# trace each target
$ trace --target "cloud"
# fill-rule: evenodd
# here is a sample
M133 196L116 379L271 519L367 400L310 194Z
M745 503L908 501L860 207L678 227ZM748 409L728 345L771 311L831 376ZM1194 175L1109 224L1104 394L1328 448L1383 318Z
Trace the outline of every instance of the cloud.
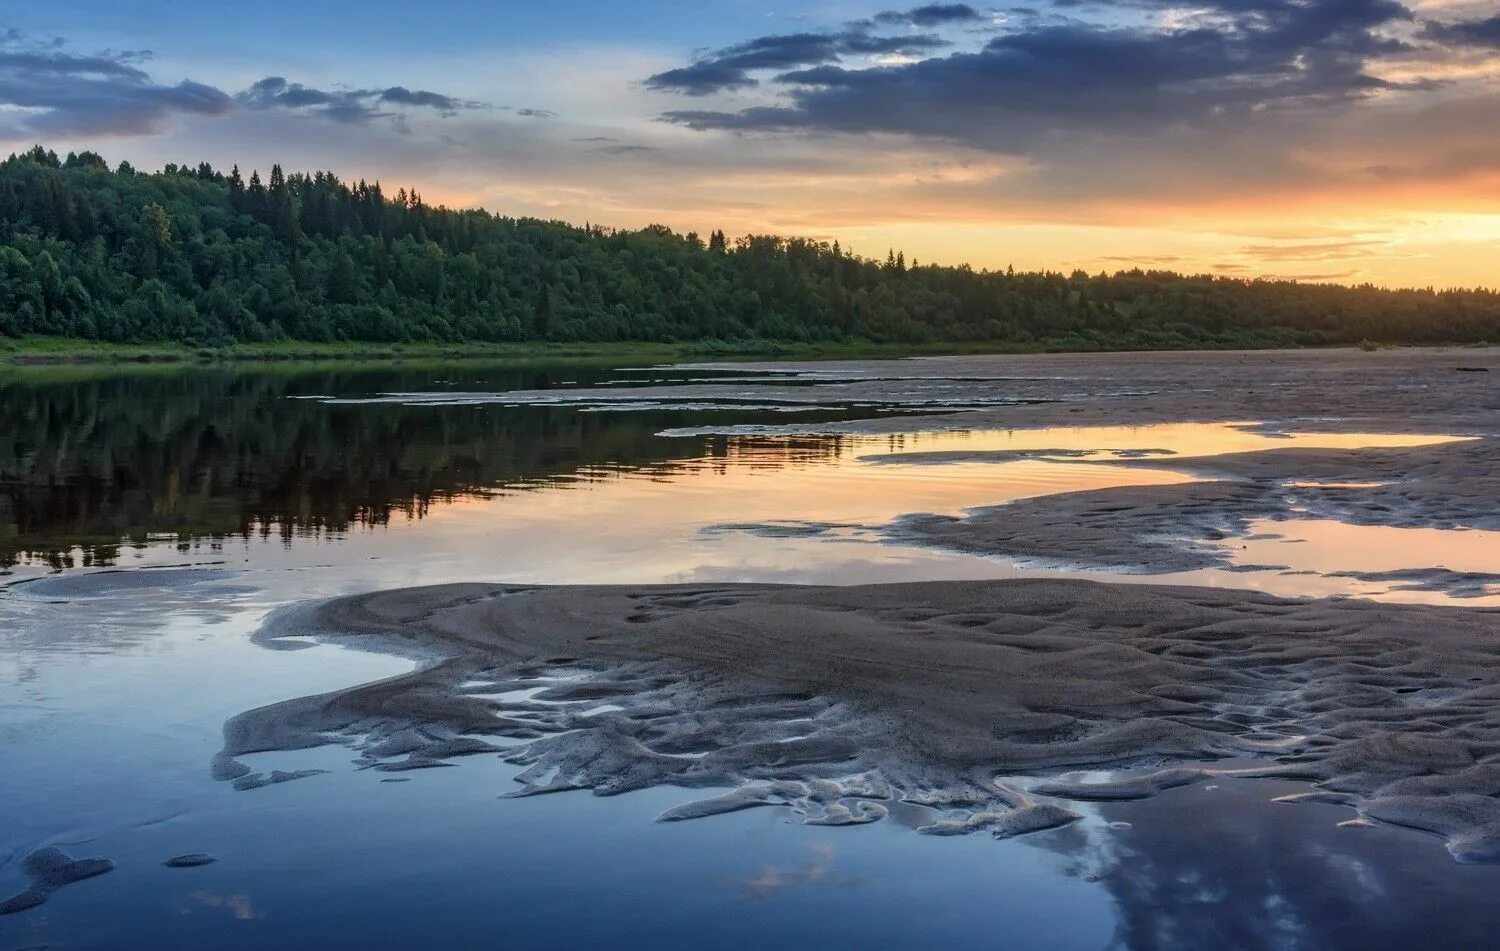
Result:
M1336 240L1332 241L1299 242L1282 244L1266 244L1252 245L1241 248L1239 253L1243 256L1261 261L1326 261L1365 258L1389 249L1390 243L1384 240Z
M983 19L980 13L967 4L930 4L917 7L904 12L890 11L879 13L872 18L872 22L883 25L912 25L925 28L937 27L954 23L974 22Z
M1358 269L1331 272L1295 274L1283 274L1271 273L1259 275L1259 280L1285 282L1346 282L1363 275L1365 271Z
M185 80L174 85L160 84L139 66L150 57L148 53L106 51L94 54L71 53L61 41L37 41L15 29L0 35L0 134L8 137L41 136L131 135L160 131L170 117L176 114L218 116L233 108L231 97L212 86Z
M1160 254L1156 255L1100 255L1100 261L1138 266L1142 265L1162 267L1178 264L1183 260L1182 256L1169 254ZM1224 267L1241 267L1238 265L1227 265Z
M1486 19L1445 23L1430 22L1425 25L1422 35L1426 38L1451 46L1470 46L1500 49L1500 13Z
M653 153L661 151L657 147L635 144L619 144L599 147L593 150L598 153L617 156L646 153Z
M394 86L381 91L379 98L382 103L431 108L450 114L466 109L481 108L479 103L461 100L439 93L423 90L412 90L399 86Z
M1440 179L1456 180L1478 174L1492 173L1500 167L1500 142L1488 145L1425 150L1420 160L1403 165L1386 163L1367 166L1366 171L1377 178L1389 181Z
M289 81L279 76L271 76L260 80L236 95L235 101L245 108L253 110L284 110L350 124L364 123L377 119L400 120L404 115L400 110L410 108L424 108L433 110L445 117L454 115L461 111L487 108L484 104L426 90L412 90L402 86L393 86L380 89L346 89L324 90Z
M788 94L785 102L733 111L687 110L667 112L664 119L695 129L891 133L940 138L983 148L1023 151L1048 137L1070 132L1142 135L1182 125L1222 122L1269 109L1302 110L1359 100L1398 87L1366 70L1368 60L1409 51L1408 45L1384 35L1381 28L1411 19L1410 11L1392 0L1219 0L1220 17L1175 27L1125 27L1076 21L1031 25L993 37L981 47L902 64L853 69L827 61L777 75L775 82Z
M233 96L214 86L186 79L173 85L157 81L144 69L152 55L145 51L105 51L85 54L73 51L63 39L38 40L16 29L0 33L0 136L12 139L28 138L149 135L165 131L172 116L223 117L236 110L277 111L353 125L388 118L397 132L407 132L405 117L412 110L426 110L445 117L488 107L484 104L436 92L397 85L364 89L320 89L275 76L266 77ZM543 110L522 110L522 115L551 116Z
M703 95L757 86L759 82L748 75L746 70L710 61L703 61L684 67L672 69L650 76L644 84L650 89L683 93L689 95Z
M917 34L901 36L877 36L857 26L843 32L786 34L761 37L715 51L689 65L658 73L647 78L645 84L649 89L676 92L697 96L758 86L759 82L750 72L792 69L798 67L839 62L844 55L910 55L930 52L952 44L934 34Z

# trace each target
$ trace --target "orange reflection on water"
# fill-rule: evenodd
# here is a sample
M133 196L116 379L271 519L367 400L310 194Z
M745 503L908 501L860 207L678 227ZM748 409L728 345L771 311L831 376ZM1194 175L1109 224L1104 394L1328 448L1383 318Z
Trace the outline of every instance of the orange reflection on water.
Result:
M1111 451L1168 450L1185 458L1294 445L1336 448L1421 445L1447 441L1450 437L1377 434L1300 434L1274 439L1257 430L1223 424L1169 424L1137 427L1086 427L1007 431L935 432L889 435L708 438L700 456L648 470L596 467L565 477L513 487L492 499L462 501L430 511L424 524L403 525L404 547L443 546L435 560L415 559L410 569L434 580L457 580L432 566L463 556L463 576L558 582L644 582L694 580L883 581L1057 573L1055 569L1017 567L1005 558L989 559L875 543L870 529L912 512L948 513L1040 495L1132 485L1166 485L1195 481L1195 477L1169 468L1134 467ZM1039 450L1098 451L1082 458L924 463L877 461L893 453L1011 453ZM711 525L818 522L833 527L820 537L759 537L743 533L703 533ZM1250 575L1215 572L1175 577L1247 587ZM1283 576L1273 586L1281 594L1311 593L1315 579ZM1128 580L1166 580L1166 576L1137 576ZM1303 545L1303 554L1312 558L1315 546Z
M649 465L591 466L563 475L497 485L487 494L446 498L389 524L194 543L193 553L256 573L270 601L416 584L482 581L558 583L651 583L685 581L852 583L971 578L1063 576L1260 588L1278 594L1384 593L1393 587L1329 574L1437 566L1482 570L1496 533L1360 528L1298 519L1256 527L1285 538L1233 540L1229 547L1238 564L1287 565L1287 570L1236 572L1216 569L1172 575L1123 575L1102 570L1070 569L890 544L877 529L902 515L921 512L950 513L1039 495L1132 485L1181 484L1197 477L1171 468L1171 460L1293 445L1336 448L1424 445L1453 437L1302 433L1274 439L1258 429L1224 424L1169 424L1137 427L1090 427L1005 431L907 433L898 435L695 437L676 460ZM153 544L130 555L133 566L182 562L176 544ZM1088 455L1057 460L1009 455L974 462L971 453L1025 453L1039 450L1086 451ZM1171 451L1166 467L1134 466L1114 452ZM714 526L783 523L779 532L714 531ZM1443 600L1439 592L1395 592L1390 596L1413 600ZM944 453L942 464L911 461L910 453Z

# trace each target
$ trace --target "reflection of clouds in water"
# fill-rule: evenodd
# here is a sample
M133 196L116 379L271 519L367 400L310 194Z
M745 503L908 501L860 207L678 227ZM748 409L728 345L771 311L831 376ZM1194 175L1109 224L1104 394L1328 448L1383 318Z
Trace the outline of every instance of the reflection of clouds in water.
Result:
M199 890L187 894L178 904L179 914L189 915L199 908L221 909L227 912L234 920L247 921L264 917L263 913L256 910L250 897L243 892L228 894L219 894L203 890Z
M16 582L0 590L0 646L31 651L66 650L106 650L134 643L161 632L172 615L189 617L203 624L223 624L239 616L255 588L242 582L242 572L216 568L170 567L60 573Z
M739 899L756 902L769 900L788 890L813 886L857 887L865 883L865 878L847 875L835 867L836 847L830 842L818 842L810 847L811 858L795 866L764 866L753 875L740 879L734 879L730 882L739 887Z
M226 583L238 576L238 572L210 567L164 567L135 570L113 570L78 572L59 574L18 582L8 588L8 595L15 598L40 600L53 603L67 601L119 598L129 596L148 596L154 599L185 595L195 602L206 596L243 593L247 589Z
M1225 947L1242 949L1360 947L1477 947L1490 945L1494 920L1475 910L1489 907L1500 880L1500 866L1454 865L1422 835L1385 826L1339 828L1350 812L1334 805L1305 803L1292 807L1270 801L1278 795L1305 790L1305 785L1273 780L1237 780L1214 787L1189 787L1135 802L1086 807L1097 817L1021 841L1059 854L1067 874L1102 884L1114 899L1119 915L1118 945L1133 948ZM1109 821L1130 820L1127 830L1110 829Z
M751 555L717 564L706 563L666 576L666 583L708 583L737 582L751 576L761 583L843 585L933 580L978 580L1021 576L1025 571L1001 561L972 558L940 552L881 545L876 558L859 558L812 546L835 544L828 540L800 541L795 549L790 545L777 552L783 565L770 566L767 559L755 560ZM841 540L836 543L869 545L861 540ZM1054 577L1072 577L1068 572L1053 572Z

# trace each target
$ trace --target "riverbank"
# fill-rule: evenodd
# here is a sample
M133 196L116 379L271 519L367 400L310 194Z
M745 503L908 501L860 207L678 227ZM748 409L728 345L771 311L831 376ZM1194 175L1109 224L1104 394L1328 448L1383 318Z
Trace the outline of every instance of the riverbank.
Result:
M200 347L168 342L141 344L49 337L0 338L0 367L71 364L180 364L438 360L550 360L580 358L648 360L664 362L711 359L831 360L843 359L885 359L912 356L1019 355L1151 352L1194 352L1190 347L1174 350L1084 349L1070 348L1062 341L987 341L908 343L751 340L727 341L712 340L663 343L632 341L531 341L488 343L396 343L357 341L326 343L295 341L239 343L223 347ZM1370 350L1423 349L1484 349L1484 345L1445 345L1401 347L1385 345ZM1213 348L1223 353L1236 348Z
M556 344L543 342L506 344L398 344L367 342L316 343L287 341L274 343L240 344L219 348L202 348L179 344L121 344L58 338L35 337L0 341L0 365L35 366L78 364L134 364L295 363L346 361L451 360L551 360L579 357L637 358L667 361L691 355L736 354L733 350L695 349L664 345L630 344ZM757 356L775 355L770 348L752 351Z
M346 342L324 343L290 341L236 344L215 349L169 343L128 344L46 337L17 339L0 338L0 367L79 364L157 364L268 363L350 361L483 360L534 361L582 358L668 362L695 359L829 359L892 358L915 355L941 355L1031 353L1045 351L1043 346L1022 346L1000 342L904 344L773 341L698 341L667 344L632 341L595 342L417 343Z

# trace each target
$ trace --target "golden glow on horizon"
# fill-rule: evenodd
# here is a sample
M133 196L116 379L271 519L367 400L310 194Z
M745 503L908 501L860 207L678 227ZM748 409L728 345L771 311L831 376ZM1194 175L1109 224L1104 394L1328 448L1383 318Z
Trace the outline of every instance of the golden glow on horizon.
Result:
M761 203L672 203L672 207L652 210L646 201L616 204L607 191L580 188L425 190L426 200L461 207L483 206L503 212L634 229L656 222L705 235L717 227L729 234L770 233L833 241L858 254L883 259L888 249L901 249L908 260L988 269L1117 271L1136 267L1244 278L1267 277L1404 287L1500 286L1500 176L1496 176L1491 201L1477 201L1461 187L1410 212L1362 213L1333 194L1267 203L1245 201L1205 207L1124 205L1080 215L1077 208L1051 222L1034 212L1008 217L982 210L950 215L947 208L889 207L867 196L872 207L860 213L839 200L831 207L810 204L795 213ZM822 195L835 187L825 180Z
M1214 181L1166 180L1155 193L1122 196L1100 188L1095 197L1048 195L1049 184L1032 188L1037 168L1021 159L955 149L926 151L885 141L836 164L798 153L776 166L691 164L668 154L615 159L599 166L519 169L499 181L486 169L353 170L391 184L414 183L429 203L624 228L662 223L682 232L722 229L732 237L756 232L837 241L855 253L883 259L888 249L901 249L909 260L990 269L1113 271L1138 267L1245 278L1262 277L1414 287L1500 286L1500 169L1483 161L1415 174L1378 169L1359 149L1328 146L1291 155L1308 172L1303 182L1261 182L1253 189L1227 190ZM1432 150L1431 162L1445 160L1441 150Z

